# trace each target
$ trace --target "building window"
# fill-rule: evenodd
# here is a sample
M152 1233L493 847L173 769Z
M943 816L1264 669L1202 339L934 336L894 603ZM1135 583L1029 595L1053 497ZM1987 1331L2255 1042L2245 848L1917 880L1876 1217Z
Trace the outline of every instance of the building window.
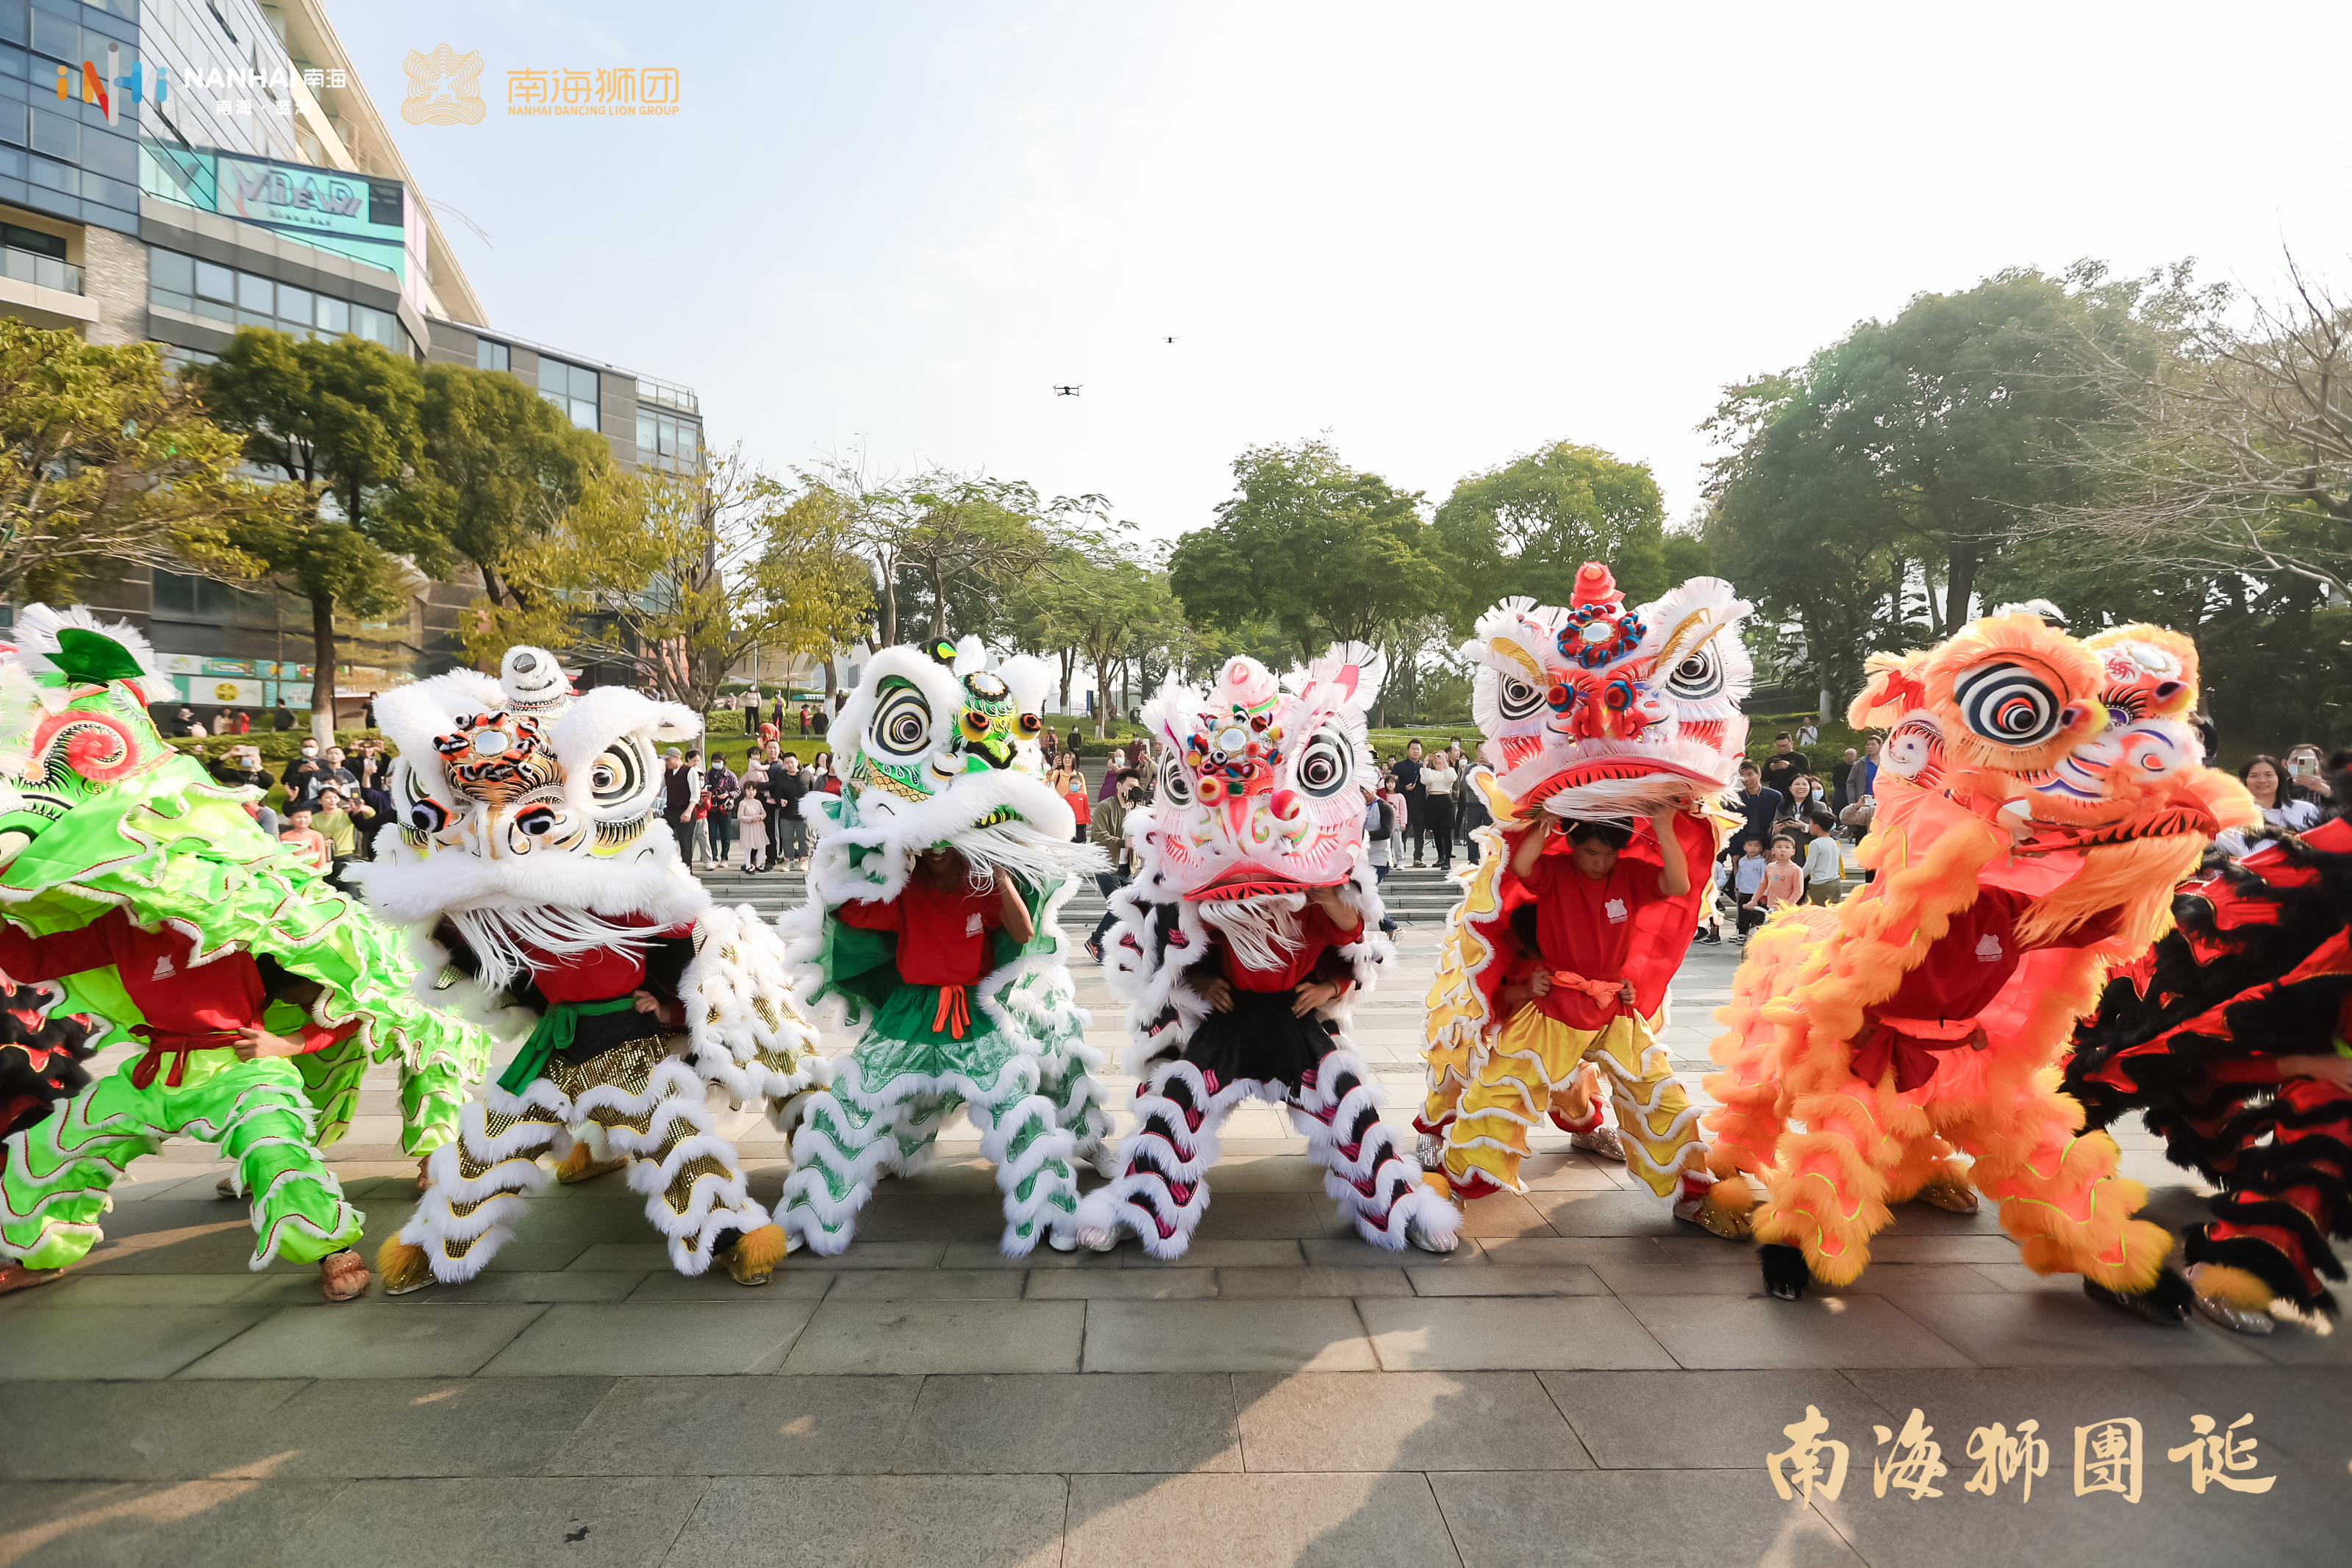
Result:
M351 331L404 356L412 352L409 336L394 312L359 305L161 248L151 249L151 304L200 316L228 325L248 325L309 338L333 338Z
M158 569L153 571L152 612L159 616L222 624L232 622L237 610L239 594L228 585L208 578Z
M511 353L509 345L484 338L477 338L477 369L498 371L511 371Z
M67 258L68 242L60 236L8 224L0 225L0 239L7 248L24 251L62 261Z
M575 426L589 430L600 430L599 403L599 374L593 371L542 356L540 362L538 389L541 396L566 413Z
M660 468L673 472L696 472L700 466L699 425L690 421L682 420L640 407L636 419L637 461L641 466Z

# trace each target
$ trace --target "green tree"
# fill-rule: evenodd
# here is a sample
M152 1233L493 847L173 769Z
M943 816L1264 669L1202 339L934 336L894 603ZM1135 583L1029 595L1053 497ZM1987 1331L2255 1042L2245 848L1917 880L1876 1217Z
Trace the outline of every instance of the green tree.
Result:
M97 345L69 331L40 329L15 318L0 318L0 596L70 601L89 573L136 566L194 569L230 578L250 578L263 566L233 541L239 528L273 516L281 501L270 489L237 476L243 443L208 419L194 387L165 371L154 344Z
M1081 628L1069 585L1086 568L1086 552L1075 544L1065 544L1037 570L1021 574L1003 601L1002 619L1012 642L1017 649L1053 661L1058 671L1059 711L1069 712L1071 686L1080 652Z
M1100 507L1100 497L1044 503L1034 487L1024 482L940 472L924 476L904 488L902 507L912 522L898 538L897 563L902 584L910 579L929 613L929 639L956 635L957 628L986 633L1005 596L1020 580L1054 561L1066 543L1055 525L1074 510Z
M1549 604L1566 604L1580 566L1593 559L1607 563L1630 602L1650 600L1691 573L1670 571L1662 498L1648 465L1622 461L1603 450L1562 441L1460 481L1433 518L1433 531L1452 560L1456 592L1449 612L1456 631L1465 632L1476 615L1503 597L1522 593ZM1678 554L1685 563L1691 558L1687 543Z
M531 643L629 667L665 696L703 712L721 689L728 672L755 647L828 653L861 627L872 591L866 563L845 538L845 521L831 499L798 495L742 461L739 453L695 475L610 472L590 482L580 500L547 532L519 546L507 559L519 604L498 605L481 599L464 641L470 657L488 663L515 642Z
M510 373L434 363L424 368L421 419L426 453L440 487L435 502L451 549L480 572L488 598L495 603L516 605L515 591L505 578L505 560L521 544L542 534L581 497L588 484L612 468L610 445L597 433L574 427L564 414Z
M2021 520L2035 509L2080 492L2086 480L2068 458L2105 403L2069 366L2063 345L2080 330L2112 330L2131 313L2132 300L2097 288L2095 276L2012 270L1956 295L1920 294L1892 321L1867 321L1800 368L1730 388L1706 428L1729 449L1710 468L1706 539L1719 569L1760 605L1759 633L1785 625L1826 691L1852 690L1865 653L1903 630L1917 589L1927 599L1928 635L1948 636L1976 613L1987 570L2012 546Z
M1445 558L1419 513L1421 495L1398 491L1378 476L1349 468L1321 441L1251 448L1234 462L1236 495L1219 505L1214 524L1181 538L1169 559L1170 584L1190 619L1205 626L1231 629L1263 621L1276 624L1305 660L1339 640L1373 641L1383 624L1444 607L1454 592Z
M207 405L222 426L241 435L247 460L282 475L291 503L282 514L237 530L236 542L311 606L315 665L314 725L331 734L335 726L336 612L362 618L384 614L404 601L406 576L397 557L428 577L447 571L454 560L437 513L442 492L425 454L423 382L413 361L352 335L323 341L247 328L201 376Z

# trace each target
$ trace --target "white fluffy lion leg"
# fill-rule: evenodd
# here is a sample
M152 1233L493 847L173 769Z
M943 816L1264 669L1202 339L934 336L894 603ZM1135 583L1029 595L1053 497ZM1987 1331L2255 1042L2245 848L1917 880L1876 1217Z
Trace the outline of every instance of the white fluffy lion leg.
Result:
M645 1196L647 1218L667 1244L673 1266L685 1276L699 1275L709 1267L717 1239L730 1232L745 1235L770 1223L766 1209L749 1197L747 1179L732 1144L720 1134L705 1100L703 1079L684 1061L671 1058L656 1066L643 1093L632 1095L614 1085L601 1085L580 1097L579 1114L604 1126L611 1148L630 1159L628 1180L632 1189Z
M863 1076L855 1056L840 1064L832 1088L813 1091L806 1096L801 1124L793 1139L793 1169L785 1182L779 1219L790 1236L817 1255L838 1255L854 1238L856 1219L884 1170L903 1162L895 1106L867 1107Z
M1118 1176L1079 1203L1077 1236L1082 1245L1099 1246L1125 1229L1136 1235L1148 1254L1163 1260L1181 1257L1209 1203L1206 1172L1218 1157L1217 1128L1234 1105L1255 1091L1254 1082L1219 1085L1191 1063L1180 1061L1162 1064L1136 1092L1138 1125L1117 1148Z
M1057 1124L1055 1102L1037 1092L1037 1059L1018 1055L1006 1062L992 1086L972 1085L966 1096L966 1113L982 1134L981 1154L996 1167L998 1185L1004 1196L1005 1227L999 1244L1007 1257L1026 1256L1048 1231L1067 1235L1075 1226L1077 1206L1071 1132Z
M396 1240L423 1249L436 1281L457 1284L476 1278L512 1233L512 1223L528 1211L524 1193L542 1188L552 1176L537 1160L543 1150L567 1151L572 1140L567 1129L575 1113L569 1100L550 1080L535 1079L520 1096L486 1085L484 1101L468 1102L459 1110L457 1136L433 1152L428 1162L431 1183Z
M1418 1160L1400 1150L1395 1131L1379 1119L1386 1093L1351 1048L1339 1045L1326 1055L1289 1103L1294 1121L1308 1140L1311 1154L1327 1167L1326 1189L1368 1242L1393 1251L1406 1247L1411 1230L1415 1243L1433 1251L1451 1251L1458 1239L1461 1215L1453 1204L1425 1185Z

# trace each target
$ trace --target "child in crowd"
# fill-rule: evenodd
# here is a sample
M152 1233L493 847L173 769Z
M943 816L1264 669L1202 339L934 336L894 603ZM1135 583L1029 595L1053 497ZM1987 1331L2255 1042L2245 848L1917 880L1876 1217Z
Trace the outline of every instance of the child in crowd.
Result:
M1782 834L1774 838L1756 900L1759 908L1766 914L1803 901L1803 876L1795 860L1795 841L1792 836Z
M1740 857L1733 867L1732 889L1737 906L1735 944L1744 944L1750 930L1763 920L1765 912L1758 901L1768 864L1760 835L1749 834L1741 841Z
M1804 857L1805 903L1822 905L1834 904L1840 896L1843 880L1843 859L1831 821L1825 817L1815 817L1807 823L1811 836Z
M286 825L280 831L280 841L306 863L322 873L330 870L331 864L331 847L326 837L313 827L314 808L309 803L296 802L286 814Z
M742 870L748 874L757 874L768 852L767 802L764 798L765 768L755 752L748 760L734 810L743 858Z

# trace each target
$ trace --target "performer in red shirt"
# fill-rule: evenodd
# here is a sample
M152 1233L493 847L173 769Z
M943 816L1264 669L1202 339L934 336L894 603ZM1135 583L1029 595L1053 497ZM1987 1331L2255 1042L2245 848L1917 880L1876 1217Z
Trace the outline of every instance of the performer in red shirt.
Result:
M1307 889L1305 907L1286 921L1276 914L1263 934L1249 925L1210 924L1216 936L1207 956L1194 963L1188 979L1213 1009L1193 1032L1181 1057L1202 1070L1213 1083L1255 1080L1296 1089L1312 1080L1314 1068L1332 1048L1331 1033L1317 1014L1352 985L1352 969L1336 949L1362 940L1362 915L1345 902L1336 885Z
M170 922L144 930L118 907L84 926L37 936L0 920L0 971L20 983L47 981L111 967L143 1020L131 1028L146 1050L127 1078L104 1082L96 1099L77 1099L64 1113L79 1124L58 1128L58 1143L77 1148L80 1165L74 1195L51 1204L50 1218L71 1221L58 1229L95 1234L108 1186L157 1137L185 1134L215 1141L237 1163L236 1182L252 1199L257 1258L278 1254L320 1264L321 1289L331 1301L349 1300L365 1291L370 1273L353 1248L362 1226L310 1137L311 1122L299 1076L284 1059L322 1049L356 1028L356 1018L332 1028L304 1019L283 1035L263 1026L272 998L254 956L236 946L200 952L197 935ZM26 1260L35 1269L48 1264L38 1253ZM294 989L281 970L280 989Z
M982 1134L982 1155L999 1166L1007 1223L1000 1246L1009 1255L1025 1255L1040 1237L1066 1251L1076 1200L1072 1135L1057 1127L1051 1101L1040 1094L1040 1061L1004 1023L1000 1005L982 998L982 981L1017 960L1038 936L1030 899L1017 877L973 863L954 848L935 846L915 852L901 891L889 898L845 900L827 913L845 928L829 934L827 957L836 985L873 1005L873 1019L852 1055L837 1065L832 1102L812 1106L810 1126L851 1155L852 1181L837 1184L814 1159L796 1169L785 1186L784 1215L822 1252L839 1252L854 1239L857 1216L881 1168L910 1169L959 1103Z
M1621 1125L1615 1147L1653 1191L1675 1197L1675 1215L1726 1236L1741 1233L1748 1194L1736 1184L1717 1199L1691 1105L1655 1033L1667 984L1695 927L1697 904L1685 837L1709 843L1712 830L1671 805L1652 815L1641 857L1624 856L1633 831L1601 821L1565 823L1566 851L1558 842L1558 820L1540 812L1514 845L1508 873L1533 895L1538 974L1498 997L1498 1011L1517 1002L1469 1075L1453 1120L1444 1124L1444 1171L1458 1198L1519 1189L1518 1170L1538 1116L1589 1140L1600 1130L1594 1091L1604 1078L1612 1087Z

